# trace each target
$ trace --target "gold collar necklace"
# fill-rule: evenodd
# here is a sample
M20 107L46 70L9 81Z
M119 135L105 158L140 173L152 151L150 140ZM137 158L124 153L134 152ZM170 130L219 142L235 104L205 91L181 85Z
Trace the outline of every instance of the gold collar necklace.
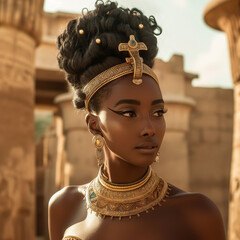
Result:
M108 216L112 218L117 217L120 221L122 217L129 217L130 220L133 215L140 216L140 213L146 212L147 214L150 209L154 210L154 206L158 205L161 206L163 202L167 201L164 199L169 196L170 188L167 183L149 168L147 172L144 177L137 181L133 183L129 184L116 184L112 183L104 176L102 172L102 168L101 167L98 176L91 182L89 184L87 188L86 197L87 208L94 212L98 215L104 218Z

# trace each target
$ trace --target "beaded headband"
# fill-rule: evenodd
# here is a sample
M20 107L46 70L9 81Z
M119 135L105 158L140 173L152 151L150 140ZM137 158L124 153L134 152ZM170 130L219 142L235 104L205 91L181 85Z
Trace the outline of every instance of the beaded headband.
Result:
M126 43L120 43L118 47L118 51L128 51L131 57L126 58L126 62L121 64L116 65L106 70L99 74L95 77L83 88L83 92L84 92L86 96L85 105L86 108L89 112L89 102L94 94L101 88L108 83L121 77L129 74L133 73L133 78L132 82L137 85L140 85L142 82L142 73L149 75L151 77L158 83L158 80L156 75L150 67L143 63L143 59L139 55L139 50L147 50L147 46L142 42L136 42L134 35L130 35L130 40Z

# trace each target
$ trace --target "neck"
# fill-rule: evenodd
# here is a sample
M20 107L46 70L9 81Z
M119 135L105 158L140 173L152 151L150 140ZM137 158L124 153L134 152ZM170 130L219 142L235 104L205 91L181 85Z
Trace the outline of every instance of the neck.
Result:
M115 183L122 184L131 183L136 181L142 178L146 173L148 169L148 166L140 167L132 165L128 163L123 160L119 160L115 159L114 161L106 159L104 167L103 172L106 176L110 182Z

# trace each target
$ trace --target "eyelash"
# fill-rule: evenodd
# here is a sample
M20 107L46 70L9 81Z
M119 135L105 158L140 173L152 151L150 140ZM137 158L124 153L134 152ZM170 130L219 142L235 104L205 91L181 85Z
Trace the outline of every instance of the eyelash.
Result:
M125 117L131 118L136 117L136 113L133 111L115 111L111 109L110 110L116 113ZM160 113L161 114L157 114L159 115L154 117L162 117L164 113L165 114L167 111L167 109L160 109L162 110L155 111L154 114L156 113ZM131 116L126 116L123 114L127 114L128 112L130 115Z
M163 114L167 113L167 109L163 109L159 110L153 113L159 113L161 114L156 117L162 117L163 115Z

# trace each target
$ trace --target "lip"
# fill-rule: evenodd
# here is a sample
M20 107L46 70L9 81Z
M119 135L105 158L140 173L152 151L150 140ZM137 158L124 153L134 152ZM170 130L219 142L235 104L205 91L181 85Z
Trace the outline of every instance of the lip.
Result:
M151 143L145 143L141 144L139 146L135 147L136 150L142 153L145 153L152 154L156 152L158 148L157 144Z

